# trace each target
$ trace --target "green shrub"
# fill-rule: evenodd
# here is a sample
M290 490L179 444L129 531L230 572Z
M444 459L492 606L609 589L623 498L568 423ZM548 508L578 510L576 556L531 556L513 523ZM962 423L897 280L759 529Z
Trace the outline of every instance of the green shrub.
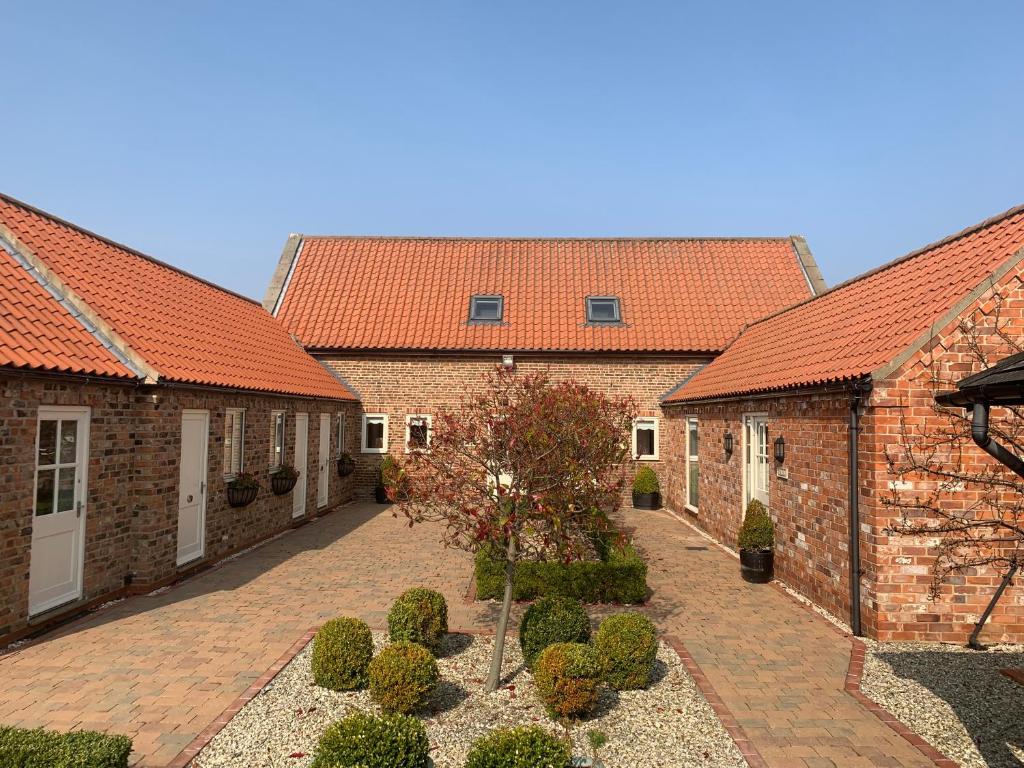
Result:
M363 621L354 618L340 617L326 622L317 632L314 638L311 664L314 680L318 686L337 691L351 690L363 687L367 681L367 670L373 654L373 642L370 629Z
M234 476L231 480L227 481L226 487L236 490L244 490L256 488L260 488L260 484L254 474L244 472L240 472Z
M738 545L741 550L764 551L772 550L774 545L774 525L766 508L758 499L752 499L748 505L745 516L738 535Z
M660 491L660 485L656 474L652 468L645 466L639 469L635 476L633 486L633 493L642 494L656 493Z
M386 454L380 463L378 484L387 491L389 499L393 501L403 501L408 497L409 483L408 476L399 462L391 454Z
M647 595L647 565L630 544L613 545L605 561L575 561L568 564L556 561L521 561L516 564L513 580L513 596L516 601L531 600L546 596L563 596L575 598L585 603L608 603L631 604L644 602ZM505 580L505 562L492 548L484 548L476 554L475 573L477 599L502 599Z
M426 647L436 655L448 630L446 600L439 592L423 588L413 588L403 593L394 603L388 615L389 636L392 641L407 641L417 643Z
M579 643L557 643L544 649L536 661L534 672L534 681L538 692L550 715L557 718L578 718L592 711L597 703L599 686L601 679L601 664L597 653L593 647Z
M132 739L122 735L111 735L90 731L81 731L61 733L39 729L32 730L0 726L0 766L15 768L127 768L132 745Z
M415 643L401 641L385 647L370 663L368 673L371 698L385 711L407 714L421 708L425 703L436 686L439 679L439 673L436 661L428 649Z
M321 737L312 768L425 768L428 764L429 741L423 724L416 718L398 714L387 714L379 717L365 713L357 712L331 725Z
M591 632L590 620L581 603L575 599L557 596L541 598L527 609L520 624L519 633L520 644L527 666L532 669L537 658L544 649L553 644L560 643L585 643L589 641Z
M525 726L523 727L499 729L479 739L472 745L465 764L465 768L568 768L571 762L571 748L568 742L538 726Z
M604 681L615 690L629 690L645 688L649 682L658 648L655 626L646 616L635 612L626 612L609 617L601 623L595 637L594 644L600 658Z

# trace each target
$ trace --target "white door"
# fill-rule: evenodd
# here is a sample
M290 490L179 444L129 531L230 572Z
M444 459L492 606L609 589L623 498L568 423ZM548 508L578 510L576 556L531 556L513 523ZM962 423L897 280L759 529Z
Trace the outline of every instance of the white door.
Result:
M759 499L767 508L769 499L769 467L767 417L762 415L748 415L744 421L744 486L745 490L744 507L753 499Z
M329 496L329 474L328 469L330 449L330 425L331 419L330 414L320 414L318 466L317 508L327 507Z
M294 466L298 473L298 478L293 491L293 503L292 518L302 517L305 513L307 486L308 429L308 413L295 413L295 433Z
M185 409L182 416L177 545L177 564L181 565L203 557L205 550L206 485L208 464L209 411Z
M40 407L38 415L34 504L30 564L29 613L34 615L82 597L89 438L89 409L80 407Z

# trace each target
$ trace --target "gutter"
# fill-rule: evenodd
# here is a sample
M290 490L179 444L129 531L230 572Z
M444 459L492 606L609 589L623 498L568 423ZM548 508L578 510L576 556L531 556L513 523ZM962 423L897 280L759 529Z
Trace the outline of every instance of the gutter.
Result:
M861 582L862 570L861 566L859 532L860 526L859 499L859 445L861 408L872 390L873 386L870 378L865 378L853 384L850 388L850 403L848 439L848 537L850 592L850 626L854 636L863 636L861 617Z

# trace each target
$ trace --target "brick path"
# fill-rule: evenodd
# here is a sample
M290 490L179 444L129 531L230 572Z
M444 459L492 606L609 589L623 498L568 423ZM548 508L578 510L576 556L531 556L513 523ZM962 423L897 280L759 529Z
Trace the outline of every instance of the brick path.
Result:
M373 625L383 626L390 601L408 585L426 585L448 595L452 627L491 624L491 609L462 603L472 567L468 555L440 549L437 530L427 528L409 532L380 505L349 506L166 592L127 600L0 658L0 724L107 730L133 736L137 765L164 766L311 626L340 613L360 615ZM770 765L791 768L822 766L928 766L929 762L842 691L850 645L823 622L771 587L753 587L740 582L737 563L665 513L627 513L652 561L650 581L656 594L648 609L664 628L679 636Z

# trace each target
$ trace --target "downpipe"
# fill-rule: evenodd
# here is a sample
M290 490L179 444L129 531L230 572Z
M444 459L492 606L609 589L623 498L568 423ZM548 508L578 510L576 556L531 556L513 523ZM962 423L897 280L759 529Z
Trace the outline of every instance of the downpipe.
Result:
M860 413L864 400L872 390L871 380L864 380L855 384L851 392L848 437L848 469L849 507L848 518L849 540L848 544L850 584L850 625L853 636L863 636L861 617L861 565L859 532L860 526L859 503L859 453Z

